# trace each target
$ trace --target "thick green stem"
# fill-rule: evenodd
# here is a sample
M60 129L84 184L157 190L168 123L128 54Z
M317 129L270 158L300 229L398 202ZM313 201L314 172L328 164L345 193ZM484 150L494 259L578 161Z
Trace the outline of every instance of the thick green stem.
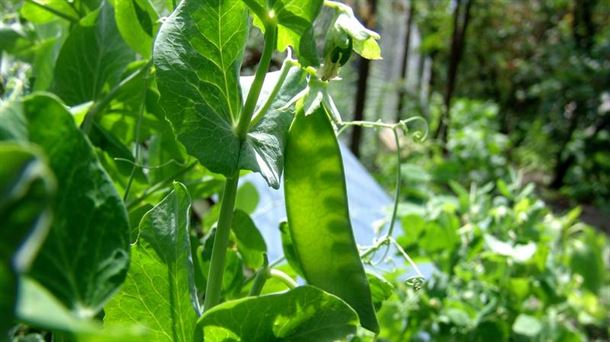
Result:
M221 206L220 214L213 246L207 285L205 295L204 310L208 310L219 303L221 298L222 282L224 270L226 252L229 240L238 182L239 180L239 171L234 176L226 180Z
M264 82L265 76L268 70L271 60L272 55L276 45L277 33L277 26L273 25L267 25L264 36L265 38L265 43L263 53L252 84L242 111L237 128L237 133L241 141L244 140L248 131L253 114Z
M219 219L210 262L210 267L205 295L204 310L208 310L221 302L222 281L224 272L226 251L228 246L237 189L239 178L239 170L231 177L227 178L221 205L221 210ZM256 72L254 80L250 89L244 106L241 112L236 132L239 138L241 144L245 140L256 105L271 61L272 54L276 46L277 32L277 25L267 25L265 32L265 44L263 54Z
M275 97L276 97L285 81L288 74L291 68L295 65L295 61L288 57L287 57L283 63L280 73L280 75L273 89L264 105L255 113L250 124L250 128L254 126L261 120L264 115L269 109L274 101Z

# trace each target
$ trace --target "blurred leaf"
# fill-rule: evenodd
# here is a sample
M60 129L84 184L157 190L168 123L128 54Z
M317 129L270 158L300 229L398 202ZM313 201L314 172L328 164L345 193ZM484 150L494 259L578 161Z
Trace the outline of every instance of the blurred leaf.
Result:
M127 271L129 256L129 230L127 214L123 203L114 189L112 183L101 166L90 143L76 126L67 108L55 98L47 95L34 95L26 98L23 102L25 115L23 119L27 123L28 137L31 142L38 144L47 155L50 167L57 179L58 194L52 227L39 255L34 262L30 275L49 290L68 307L83 317L93 317L123 281Z
M14 324L15 308L18 286L18 273L27 271L32 261L47 235L51 217L51 205L56 189L56 182L53 174L47 166L45 159L36 147L25 144L20 145L9 142L0 142L0 159L3 165L0 169L0 232L0 293L4 294L0 298L0 340L4 340L8 334L8 330Z
M513 325L513 331L518 334L523 335L530 338L534 338L540 333L542 329L542 325L540 321L535 317L524 314L520 314L516 319Z
M263 254L267 252L267 248L264 240L258 229L248 214L241 210L237 209L234 213L232 223L232 230L236 238L238 250L244 261L245 265L253 269L256 269L262 265L264 260Z
M258 191L256 187L253 183L249 182L245 182L237 189L235 208L243 211L248 214L252 214L256 209L260 201L260 197Z

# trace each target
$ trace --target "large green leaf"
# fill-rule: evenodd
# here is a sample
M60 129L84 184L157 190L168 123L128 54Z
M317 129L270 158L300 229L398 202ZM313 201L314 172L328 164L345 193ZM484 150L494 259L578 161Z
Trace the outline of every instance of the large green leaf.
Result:
M302 286L285 293L246 298L223 303L207 311L200 319L199 325L203 328L204 339L211 342L220 341L334 341L354 332L358 323L357 315L347 304L338 298L313 287Z
M57 178L59 191L54 209L54 220L48 236L32 267L31 276L45 286L69 308L84 317L95 315L123 281L128 267L129 230L126 210L111 181L101 166L90 143L76 126L70 112L55 98L44 94L27 97L23 102L24 110L23 120L26 124L28 139L41 147L46 154L51 168Z
M310 115L306 116L302 107L298 110L297 115L290 129L287 142L284 185L288 223L294 249L303 274L307 282L340 297L357 311L363 327L377 333L379 329L374 310L369 285L355 241L349 217L344 170L338 143L331 123L323 107L319 107Z
M72 30L63 45L57 60L55 69L54 82L52 89L58 95L69 105L74 105L97 99L118 82L123 70L134 58L134 54L122 40L115 23L113 10L109 4L104 1L99 9L91 13L81 20Z
M323 4L323 0L278 0L274 1L258 0L243 0L252 10L257 16L260 21L265 22L272 20L276 22L278 27L278 36L277 47L279 51L284 51L288 46L292 47L302 64L307 66L312 65L317 66L319 62L317 56L312 26L314 21L320 12L321 8ZM258 25L262 27L265 25Z
M261 113L262 119L252 126L244 142L241 146L239 164L240 168L259 172L265 179L269 185L275 189L279 188L281 174L283 170L285 141L287 132L293 117L294 110L292 106L286 107L289 103L306 85L306 73L299 68L291 68L266 113ZM260 104L266 102L273 88L280 77L280 72L267 73L260 98Z
M50 204L55 191L55 179L37 148L27 145L18 145L12 142L0 142L0 159L3 165L0 169L0 291L0 318L0 342L6 339L8 330L14 322L14 309L17 292L17 272L26 270L35 254L44 240L50 223Z
M105 308L105 326L111 327L129 323L146 325L150 341L192 341L199 306L196 299L189 235L190 198L184 185L175 182L172 192L142 218L137 241L132 247L132 259L126 282L116 296Z
M154 45L154 61L157 71L158 88L161 94L161 102L167 117L171 121L178 138L184 145L189 153L197 158L208 170L230 176L237 171L240 148L239 140L234 130L242 105L239 81L239 72L248 32L247 10L240 0L212 0L208 1L184 0L164 22Z

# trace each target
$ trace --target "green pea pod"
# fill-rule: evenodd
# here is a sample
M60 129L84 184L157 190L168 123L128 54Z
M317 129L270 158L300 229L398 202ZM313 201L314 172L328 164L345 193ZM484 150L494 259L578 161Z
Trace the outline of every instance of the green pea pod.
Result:
M369 285L354 238L349 217L344 171L339 147L334 130L323 107L319 107L312 114L305 116L303 109L298 109L288 135L285 156L285 175L284 179L286 206L290 232L295 252L307 282L339 297L351 306L358 313L362 327L377 333L379 328L372 302Z

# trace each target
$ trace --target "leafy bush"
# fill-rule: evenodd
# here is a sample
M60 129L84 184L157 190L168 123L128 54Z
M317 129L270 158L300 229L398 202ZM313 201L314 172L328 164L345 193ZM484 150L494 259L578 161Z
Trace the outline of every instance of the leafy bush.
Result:
M453 194L430 193L422 204L404 203L401 218L404 234L398 238L398 243L419 263L436 270L419 292L401 282L401 271L396 274L395 286L400 290L386 302L381 312L382 336L391 341L414 340L525 340L582 341L590 339L607 339L610 332L610 243L607 237L593 228L577 221L581 210L576 208L562 216L555 215L534 193L532 184L523 186L519 177L513 173L510 183L500 180L480 186L475 183L468 190L455 182L450 182Z

